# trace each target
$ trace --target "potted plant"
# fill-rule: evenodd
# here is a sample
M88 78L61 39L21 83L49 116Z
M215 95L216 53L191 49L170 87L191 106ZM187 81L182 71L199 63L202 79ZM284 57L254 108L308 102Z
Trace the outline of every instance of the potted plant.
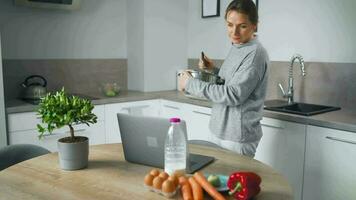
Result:
M53 130L68 126L69 130L70 136L58 139L58 146L59 160L61 168L65 170L74 170L84 168L88 166L89 143L89 139L86 137L74 135L74 130L73 126L77 124L84 124L89 125L97 122L97 116L91 112L94 107L90 101L76 96L69 96L65 91L63 87L62 90L52 93L48 93L41 101L39 105L38 114L42 120L42 124L36 124L39 132L39 138L42 138L46 132L52 133Z

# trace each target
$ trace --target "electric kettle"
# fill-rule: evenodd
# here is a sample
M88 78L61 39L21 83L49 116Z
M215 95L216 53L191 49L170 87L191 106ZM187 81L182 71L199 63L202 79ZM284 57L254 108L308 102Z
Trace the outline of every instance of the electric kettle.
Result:
M39 75L32 75L28 77L27 77L23 83L22 84L23 89L24 87L23 95L23 99L30 101L38 101L38 103L41 99L42 98L46 96L47 90L46 88L47 82L45 78Z

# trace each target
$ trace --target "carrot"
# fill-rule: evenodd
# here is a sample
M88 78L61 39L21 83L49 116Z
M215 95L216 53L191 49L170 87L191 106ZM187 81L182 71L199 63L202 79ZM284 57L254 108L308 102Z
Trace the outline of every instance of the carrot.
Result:
M210 196L214 198L214 200L225 200L224 196L215 189L215 187L210 184L201 172L195 172L193 176L197 182L197 183L201 185L201 186Z
M179 185L182 186L187 183L188 183L188 179L184 176L180 176L182 177L179 177L178 181L179 179Z
M194 200L203 200L203 191L202 187L198 184L194 177L190 177L188 180L192 188L192 189Z
M190 185L188 181L186 184L182 185L181 190L182 195L183 199L184 200L196 200L194 199L193 199L192 190Z

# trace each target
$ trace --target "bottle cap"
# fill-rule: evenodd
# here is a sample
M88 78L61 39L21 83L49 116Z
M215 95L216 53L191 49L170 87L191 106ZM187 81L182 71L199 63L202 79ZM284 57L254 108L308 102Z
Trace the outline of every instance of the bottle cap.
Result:
M170 118L170 122L177 123L181 121L180 118Z

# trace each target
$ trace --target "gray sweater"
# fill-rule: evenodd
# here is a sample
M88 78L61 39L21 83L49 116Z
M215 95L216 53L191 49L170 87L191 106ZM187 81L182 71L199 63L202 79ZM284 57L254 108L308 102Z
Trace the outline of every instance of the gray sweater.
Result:
M190 78L187 83L186 87L186 91L194 95L207 98L213 102L212 113L210 121L210 129L214 135L220 139L243 143L259 141L262 136L262 131L260 121L262 118L262 114L267 85L268 75L268 67L269 63L268 54L257 38L255 38L244 44L233 44L219 72L219 76L225 80L225 84L221 85L213 84L201 81L197 79Z

